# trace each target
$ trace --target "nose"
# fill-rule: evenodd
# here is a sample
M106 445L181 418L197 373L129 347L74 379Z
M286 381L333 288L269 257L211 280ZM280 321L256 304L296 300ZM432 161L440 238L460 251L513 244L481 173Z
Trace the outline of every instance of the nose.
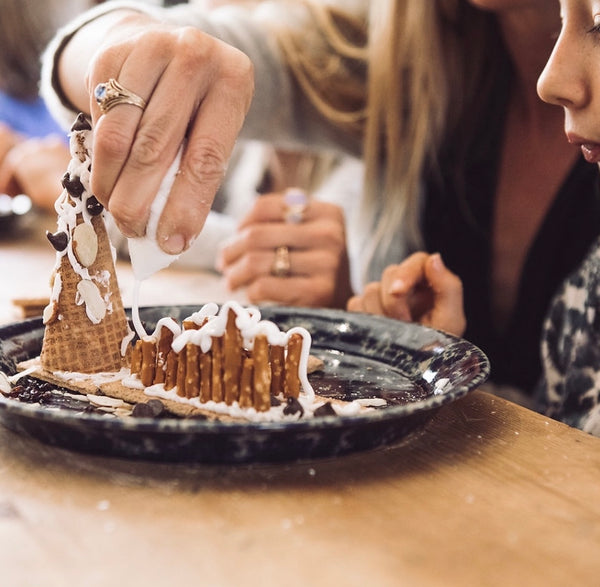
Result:
M538 80L537 87L538 94L543 101L567 108L578 108L584 105L588 97L588 93L586 88L585 79L581 74L583 64L581 55L577 55L572 46L573 45L570 35L563 28L547 63Z

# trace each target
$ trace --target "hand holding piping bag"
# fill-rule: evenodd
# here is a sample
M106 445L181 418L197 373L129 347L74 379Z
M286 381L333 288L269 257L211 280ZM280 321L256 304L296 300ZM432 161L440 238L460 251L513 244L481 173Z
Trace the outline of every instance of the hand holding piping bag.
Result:
M73 109L91 113L94 131L92 191L111 214L123 234L129 237L144 236L152 199L183 141L187 139L179 169L157 227L156 240L164 252L177 255L189 247L202 228L217 190L223 178L228 160L251 103L254 90L253 67L248 57L236 49L194 28L164 22L152 15L119 7L87 22L60 51L57 84Z

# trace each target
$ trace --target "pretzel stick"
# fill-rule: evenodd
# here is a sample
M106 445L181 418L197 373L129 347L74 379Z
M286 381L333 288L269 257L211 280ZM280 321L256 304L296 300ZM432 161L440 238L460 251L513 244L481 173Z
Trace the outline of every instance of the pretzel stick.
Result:
M269 410L271 406L270 397L271 371L269 363L269 346L267 336L260 334L255 337L253 349L254 369L253 377L254 397L254 406L257 411L265 411Z
M214 402L222 402L224 398L223 397L222 366L223 362L222 357L222 337L213 337L211 346L212 362L212 368L211 381L212 391L211 395Z
M209 350L209 353L200 353L199 364L200 362L200 402L209 402L212 398L211 386L212 374L211 376L212 368L212 358Z
M242 365L242 337L235 323L236 319L236 313L230 308L228 311L226 330L223 339L223 377L224 395L225 403L229 405L238 400L240 391L239 386L240 373Z
M131 356L131 360L130 373L137 375L141 372L142 364L142 340L137 340L133 348Z
M171 351L171 346L174 336L172 331L168 328L163 327L160 331L159 340L157 346L156 369L154 379L154 383L164 383L166 376L165 372L168 353Z
M245 357L243 360L243 364L240 379L240 389L239 406L243 408L248 408L253 406L252 380L253 378L253 359L249 357Z
M290 336L288 341L285 365L284 390L284 396L289 397L298 398L300 390L300 380L298 375L300 358L302 349L302 344L303 340L301 334L295 333Z
M151 386L153 382L155 373L156 353L156 343L152 340L142 340L141 350L142 356L142 363L139 377L142 384L146 387Z
M164 386L165 390L171 390L177 385L178 363L179 358L177 353L171 349L168 354L166 360L165 381Z
M271 389L270 393L275 396L279 395L283 390L283 380L285 356L285 347L278 345L273 345L271 348Z
M199 383L200 377L198 361L199 357L199 347L191 342L186 345L186 367L185 390L185 396L188 398L197 397L199 394Z
M176 381L177 391L177 395L185 398L185 388L186 372L187 362L186 355L187 351L186 347L183 347L180 352L178 356L177 375Z

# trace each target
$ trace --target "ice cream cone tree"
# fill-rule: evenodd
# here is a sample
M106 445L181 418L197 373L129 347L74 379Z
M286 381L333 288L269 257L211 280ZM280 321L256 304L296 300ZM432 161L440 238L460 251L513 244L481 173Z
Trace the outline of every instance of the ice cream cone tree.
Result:
M58 217L56 231L47 233L48 239L56 251L56 264L52 277L50 301L43 314L45 330L41 355L42 368L51 371L74 371L84 373L115 372L125 365L130 341L133 335L129 327L117 281L114 261L115 255L107 234L104 219L104 208L90 191L91 158L90 147L92 136L91 125L84 115L80 114L71 128L70 139L71 160L62 181L63 190L55 205Z

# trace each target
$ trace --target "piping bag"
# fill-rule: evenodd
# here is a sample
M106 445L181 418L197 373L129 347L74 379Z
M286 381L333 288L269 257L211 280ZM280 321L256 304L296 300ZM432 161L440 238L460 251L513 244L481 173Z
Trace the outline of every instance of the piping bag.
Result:
M166 203L180 164L184 146L182 143L172 163L168 169L160 185L156 195L151 205L145 236L128 239L128 247L133 273L135 278L132 308L132 319L135 330L139 338L145 338L147 334L139 317L139 294L142 281L147 279L158 271L171 265L180 255L172 255L164 252L158 245L156 236L159 220Z

